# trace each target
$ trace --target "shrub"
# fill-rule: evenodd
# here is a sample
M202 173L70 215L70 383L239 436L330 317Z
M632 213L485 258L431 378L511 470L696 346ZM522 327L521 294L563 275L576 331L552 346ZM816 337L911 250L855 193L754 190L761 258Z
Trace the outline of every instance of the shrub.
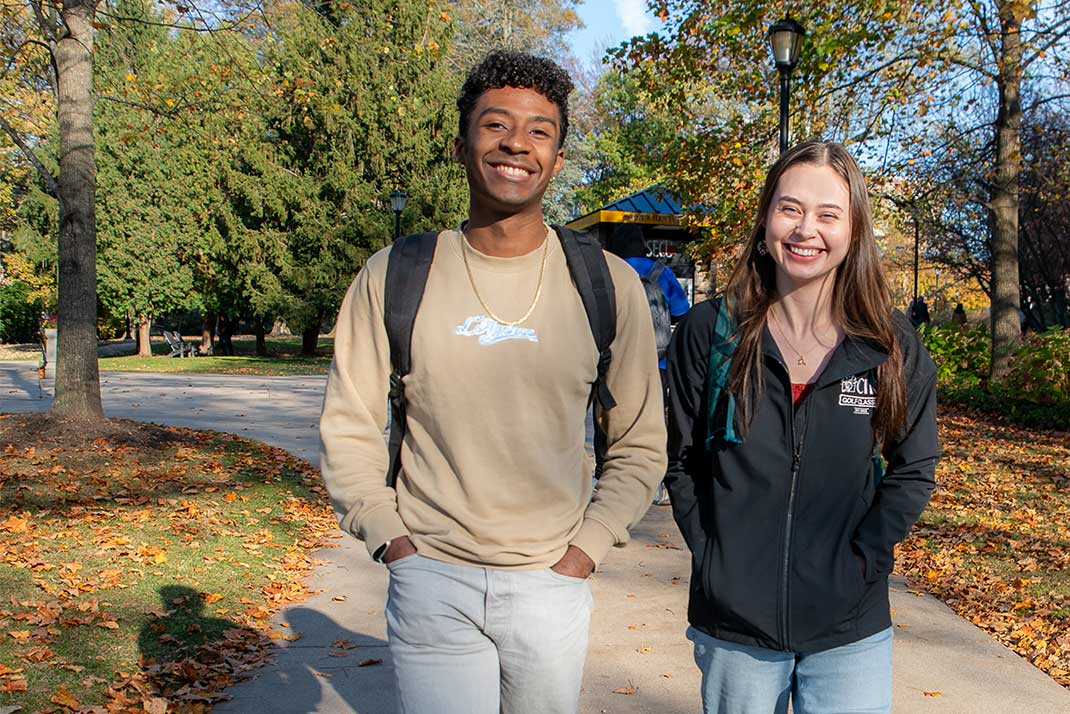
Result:
M991 414L1023 427L1066 431L1070 425L1070 331L1057 329L1028 337L1013 355L1009 376L1001 384L989 384L990 337L986 326L982 324L966 327L950 323L939 326L921 326L919 333L937 367L941 401L954 403Z
M982 386L987 380L990 364L990 339L987 327L983 324L978 324L971 327L962 326L954 323L948 323L940 326L924 325L919 328L919 333L938 370L938 383L942 386L954 386L960 388L972 388Z
M1070 330L1055 327L1043 333L1030 335L1015 354L1006 384L1012 391L1030 400L1045 404L1070 403Z
M21 281L15 281L0 287L0 343L27 343L36 341L38 332L36 309L29 296L30 288L27 284Z
M1051 403L1042 403L1021 397L1018 393L1005 387L997 387L990 391L985 391L979 388L960 388L950 385L939 390L939 399L940 403L949 403L976 410L1005 423L1031 429L1041 429L1065 432L1070 430L1070 401Z

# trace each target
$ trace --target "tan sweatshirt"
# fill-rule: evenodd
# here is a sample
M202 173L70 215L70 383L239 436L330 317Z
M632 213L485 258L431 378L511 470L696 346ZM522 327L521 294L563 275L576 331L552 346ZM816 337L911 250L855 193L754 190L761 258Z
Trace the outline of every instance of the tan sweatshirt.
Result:
M607 430L609 449L603 475L591 497L591 460L585 450L585 415L598 361L590 326L556 234L549 232L541 297L532 315L519 327L506 327L491 319L478 300L464 267L460 231L445 231L440 236L412 337L412 370L405 380L408 429L401 452L402 470L395 489L385 486L389 455L383 435L388 416L389 347L383 319L383 297L389 247L371 257L348 290L340 311L320 428L322 471L342 528L365 542L371 554L389 539L409 535L420 554L443 561L501 568L540 568L557 562L571 543L599 562L613 545L624 545L628 528L643 516L666 469L666 437L660 381L650 311L637 273L620 258L606 254L617 298L617 330L607 382L618 405L599 417ZM518 319L527 310L537 289L544 245L517 258L496 258L466 248L474 280L488 308L505 321Z

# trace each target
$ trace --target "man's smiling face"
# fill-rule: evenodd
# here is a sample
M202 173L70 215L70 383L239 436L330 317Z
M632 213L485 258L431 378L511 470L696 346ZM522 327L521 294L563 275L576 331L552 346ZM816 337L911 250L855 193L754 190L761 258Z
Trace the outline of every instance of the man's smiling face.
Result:
M470 188L472 208L510 215L541 208L542 197L550 180L561 169L564 153L560 145L560 114L557 105L533 89L510 87L488 89L477 99L464 135L455 139L453 152L456 159L464 164Z

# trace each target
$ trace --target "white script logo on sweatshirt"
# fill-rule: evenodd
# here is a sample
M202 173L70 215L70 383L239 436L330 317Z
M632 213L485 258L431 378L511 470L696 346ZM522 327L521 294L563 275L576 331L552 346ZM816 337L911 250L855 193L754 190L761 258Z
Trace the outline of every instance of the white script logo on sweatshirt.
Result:
M463 324L455 328L455 334L462 336L478 336L478 344L486 346L509 340L525 340L538 343L538 337L534 329L503 325L490 317L481 315L467 318Z

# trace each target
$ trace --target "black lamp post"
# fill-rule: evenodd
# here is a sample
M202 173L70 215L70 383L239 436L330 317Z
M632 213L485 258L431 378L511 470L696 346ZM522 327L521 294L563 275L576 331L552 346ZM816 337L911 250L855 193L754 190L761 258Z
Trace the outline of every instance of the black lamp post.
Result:
M788 148L788 112L790 88L789 81L790 75L798 60L801 42L806 33L804 27L788 17L770 26L768 37L779 76L780 90L779 143L780 154Z
M919 227L916 208L912 216L914 225L914 244L913 267L913 297L912 306L917 302L918 296L918 283L919 261Z
M404 191L396 189L391 194L390 198L393 211L395 215L395 234L394 239L395 241L401 237L401 228L400 219L406 203L407 195Z

